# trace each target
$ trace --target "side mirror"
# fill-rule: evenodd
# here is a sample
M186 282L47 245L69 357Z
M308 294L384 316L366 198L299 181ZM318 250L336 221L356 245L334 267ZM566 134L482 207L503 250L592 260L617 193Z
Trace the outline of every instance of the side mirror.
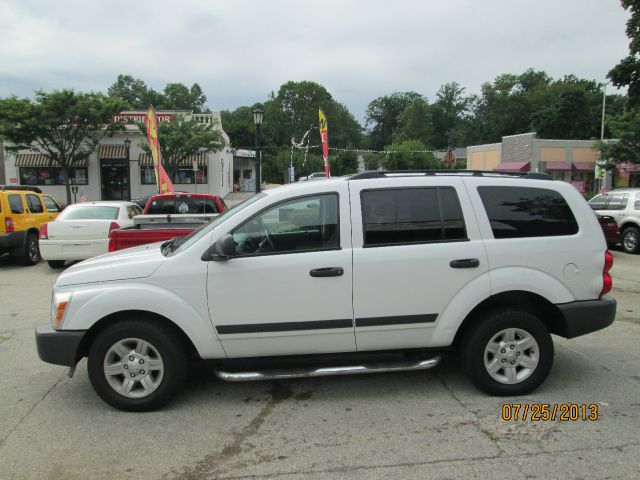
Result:
M216 261L227 260L236 255L236 245L233 236L230 234L226 234L217 240L215 244L212 247L210 251L209 259Z

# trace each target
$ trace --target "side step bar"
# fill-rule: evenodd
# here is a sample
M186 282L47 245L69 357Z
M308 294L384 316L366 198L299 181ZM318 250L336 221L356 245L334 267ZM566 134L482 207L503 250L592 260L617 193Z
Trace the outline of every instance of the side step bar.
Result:
M233 382L240 382L262 380L271 380L330 376L403 371L426 370L434 367L440 362L440 355L433 358L417 361L388 363L320 368L304 369L279 369L250 372L229 372L218 370L214 370L217 377L223 380Z

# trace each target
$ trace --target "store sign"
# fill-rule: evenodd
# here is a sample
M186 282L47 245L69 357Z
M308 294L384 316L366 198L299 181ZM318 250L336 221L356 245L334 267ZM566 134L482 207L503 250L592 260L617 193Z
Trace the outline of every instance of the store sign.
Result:
M121 113L113 117L112 120L114 123L119 122L126 124L144 124L146 117L146 113ZM161 113L156 113L158 123L163 124L167 124L172 122L175 114Z
M595 179L602 179L604 178L606 162L605 160L598 160L595 165L595 169L594 176Z

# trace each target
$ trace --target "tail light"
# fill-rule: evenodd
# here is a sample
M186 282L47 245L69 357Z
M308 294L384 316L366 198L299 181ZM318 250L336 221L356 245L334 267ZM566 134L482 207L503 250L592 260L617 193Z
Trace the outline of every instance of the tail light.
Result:
M612 267L613 263L613 255L607 250L605 253L605 261L603 271L603 285L602 290L600 294L600 297L610 292L612 288L612 278L609 272Z
M14 226L13 219L10 217L6 217L5 220L5 232L8 233L13 233L14 231Z
M108 248L108 252L112 252L116 251L115 244L115 239L112 235L112 232L120 228L120 225L116 222L111 222L109 229L109 237Z
M46 223L44 223L41 228L40 230L39 237L42 240L48 240L48 224Z

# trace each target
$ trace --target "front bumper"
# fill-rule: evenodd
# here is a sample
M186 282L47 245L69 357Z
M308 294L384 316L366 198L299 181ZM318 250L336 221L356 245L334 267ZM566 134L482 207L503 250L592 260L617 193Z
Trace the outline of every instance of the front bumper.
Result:
M612 324L615 318L617 301L612 297L606 296L599 300L579 301L556 305L562 314L561 323L555 333L566 338L573 338L602 329Z
M79 358L79 348L86 331L77 331L55 330L49 325L37 327L35 334L38 353L41 360L49 363L71 367L75 366Z

